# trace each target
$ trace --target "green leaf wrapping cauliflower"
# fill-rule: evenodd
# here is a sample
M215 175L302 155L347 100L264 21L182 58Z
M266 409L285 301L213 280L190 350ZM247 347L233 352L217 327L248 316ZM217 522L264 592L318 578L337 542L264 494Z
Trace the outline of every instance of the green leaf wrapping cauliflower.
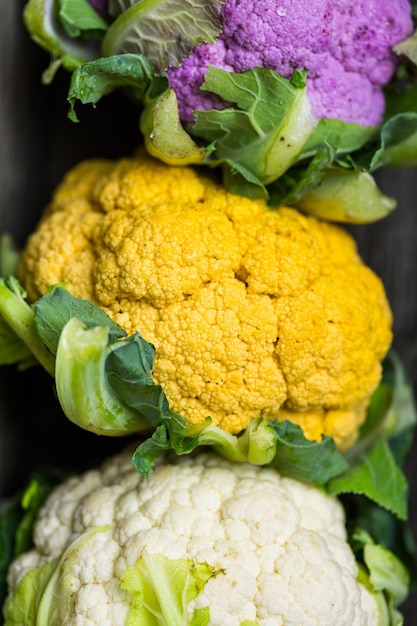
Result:
M399 588L407 587L404 569L391 554L379 560L378 594L373 592L371 579L363 566L358 567L346 537L344 511L339 501L315 488L281 476L277 471L221 460L214 453L166 459L147 480L134 470L128 453L122 453L107 460L101 467L71 478L55 489L40 512L34 530L34 548L16 559L9 570L9 595L5 607L6 626L43 626L57 624L68 626L132 626L136 624L158 626L204 625L233 626L324 626L355 626L391 624L381 581L385 565L395 563Z
M22 255L19 276L32 302L40 298L53 284L63 283L72 295L94 302L129 333L137 332L156 349L151 377L165 392L170 408L194 426L201 426L209 416L212 425L234 434L244 431L253 419L288 419L300 426L308 439L320 441L323 434L331 436L342 451L353 444L365 415L367 404L381 377L381 363L391 343L391 314L381 282L359 257L353 239L342 229L285 207L270 211L265 202L235 196L207 176L188 168L168 166L142 153L136 157L115 162L101 160L87 161L74 168L59 186L36 232L31 237Z

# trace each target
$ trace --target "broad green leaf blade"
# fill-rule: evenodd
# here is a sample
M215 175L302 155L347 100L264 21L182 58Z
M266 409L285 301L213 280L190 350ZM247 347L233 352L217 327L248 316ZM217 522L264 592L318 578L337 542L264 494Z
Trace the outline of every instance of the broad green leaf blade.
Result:
M212 0L208 2L204 0L144 0L133 3L129 1L122 3L124 10L109 28L103 42L103 56L109 56L127 52L131 53L142 54L147 58L155 71L160 72L170 67L177 66L189 55L195 46L201 43L213 43L221 31L221 9L225 0Z
M275 422L271 425L274 431L277 440L276 447L276 454L270 465L277 469L282 474L301 481L318 485L324 485L332 478L339 475L347 469L348 465L342 454L337 451L334 441L329 437L323 436L321 442L310 441L305 438L300 427L288 421Z
M223 184L227 189L236 195L240 195L255 199L260 199L267 200L269 196L268 191L264 184L246 168L240 164L225 159L216 163L210 160L210 152L207 156L207 161L213 166L217 165L221 167L223 172Z
M391 151L399 151L403 142L408 142L411 136L417 133L417 112L411 111L407 111L394 115L386 121L381 128L379 141L370 148L362 151L353 159L356 167L372 172L386 165L390 164L391 158Z
M280 177L296 160L317 124L317 120L313 116L306 92L305 81L284 79L274 71L257 67L247 72L239 74L224 71L211 67L207 73L202 89L220 96L226 102L235 105L221 110L197 111L195 123L188 128L193 136L202 138L215 145L210 157L215 161L227 160L240 165L247 169L264 184L268 184Z
M383 158L383 166L388 167L417 167L417 132L415 132L401 142L390 147L384 151Z
M152 472L155 461L166 453L172 450L172 448L166 423L162 423L156 427L151 437L144 440L136 449L132 457L132 463L138 473L145 477L149 477Z
M52 354L56 355L58 347L59 338L62 331L67 322L72 318L76 318L82 321L84 325L90 328L97 326L102 326L108 329L110 342L122 337L126 336L126 332L114 322L109 317L105 312L91 302L73 296L65 289L59 286L53 288L44 296L39 299L34 305L36 329L43 342Z
M109 329L101 326L87 328L78 318L72 318L65 325L60 336L56 357L56 368L55 379L58 398L65 414L71 421L82 428L100 435L115 436L124 436L149 429L149 425L143 416L119 399L110 387L106 376L105 365L109 350Z
M135 54L123 54L97 60L82 65L72 74L69 92L67 98L70 104L69 118L73 121L77 121L75 106L77 100L84 104L95 104L103 97L120 88L128 88L133 97L141 102L145 97L147 92L157 80L161 85L161 91L166 88L167 83L165 78L156 79L150 64L145 57Z
M152 369L155 353L154 347L143 339L137 332L126 340L117 343L108 356L106 362L106 373L109 383L124 403L133 408L146 418L153 427L165 419L171 419L167 398L161 387L155 383L151 376Z
M383 126L381 132L381 144L379 148L375 153L370 163L370 172L384 166L390 149L397 147L403 142L408 140L410 136L417 132L417 113L413 112L406 112L392 118L387 121Z
M409 122L406 117L405 123L406 125L405 133L401 132L401 141L393 144L385 148L380 158L382 165L393 167L415 167L417 164L417 133L407 128ZM399 89L392 88L387 90L386 97L386 119L389 120L400 114L409 113L417 114L417 84L414 82L408 82ZM401 116L399 119L401 124Z
M199 612L189 617L189 605L203 590L209 579L223 572L215 569L207 563L197 563L190 559L171 559L161 554L152 554L145 551L133 567L127 569L120 578L120 587L132 595L132 602L125 626L134 626L139 623L143 626L187 626L191 624L204 626L209 623L209 611Z
M101 38L104 34L108 27L104 19L98 14L87 0L58 0L58 13L60 22L68 36L73 38L81 36L86 37L94 37Z
M105 366L107 380L112 390L116 394L120 401L146 419L147 423L154 428L164 424L167 430L165 435L169 441L169 447L175 450L182 445L187 430L198 431L205 426L188 428L184 418L170 409L167 398L161 386L156 384L151 376L155 351L154 347L143 339L139 334L135 334L124 340L117 341L110 346Z
M361 462L351 466L345 473L332 479L327 486L329 493L336 495L347 493L352 493L364 495L393 513L401 520L407 519L407 495L408 487L406 478L397 463L386 440L383 438L376 441L371 449Z
M369 142L378 136L378 127L372 126L362 126L356 123L348 123L332 118L326 118L320 120L317 125L302 151L299 158L300 160L313 158L318 151L324 150L330 147L335 155L349 154L357 151Z

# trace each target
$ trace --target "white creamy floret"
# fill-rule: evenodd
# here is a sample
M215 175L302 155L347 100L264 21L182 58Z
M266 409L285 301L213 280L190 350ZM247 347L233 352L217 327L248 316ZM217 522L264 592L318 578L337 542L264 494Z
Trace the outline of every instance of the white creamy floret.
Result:
M134 566L143 553L162 554L172 559L191 559L199 563L205 562L223 572L210 579L188 609L210 606L210 626L240 626L244 620L252 620L261 626L361 626L378 624L378 610L374 598L357 580L357 565L346 538L344 511L339 501L315 488L281 476L274 470L226 461L212 453L172 458L158 465L149 478L142 478L131 465L130 452L110 458L101 468L70 479L54 490L41 511L34 531L35 549L17 559L12 565L9 575L10 595L14 592L25 573L44 562L61 556L69 545L87 533L71 566L71 602L62 626L124 626L131 602L131 595L120 588L119 579L127 568Z

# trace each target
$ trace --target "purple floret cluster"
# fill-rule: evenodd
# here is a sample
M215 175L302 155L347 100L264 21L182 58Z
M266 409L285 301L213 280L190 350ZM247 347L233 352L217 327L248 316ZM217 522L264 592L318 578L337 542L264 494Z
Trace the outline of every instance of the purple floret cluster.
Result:
M222 9L223 31L214 44L200 44L180 66L168 69L169 83L177 94L182 122L189 123L194 120L193 111L223 107L221 100L199 90L210 65L229 71L244 72L257 66L275 70L283 77L290 78L294 70L307 70L307 82L309 98L314 112L318 119L332 117L347 122L356 122L366 126L380 123L384 110L383 86L391 79L396 65L396 56L391 47L412 33L411 5L408 0L226 0Z

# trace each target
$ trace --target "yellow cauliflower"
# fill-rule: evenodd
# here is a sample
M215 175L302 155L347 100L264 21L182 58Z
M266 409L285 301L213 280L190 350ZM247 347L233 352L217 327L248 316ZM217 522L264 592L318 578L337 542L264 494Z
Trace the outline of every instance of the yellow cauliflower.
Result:
M130 333L137 331L157 348L152 378L163 387L172 408L196 425L210 415L214 424L232 433L240 433L253 418L292 420L301 426L307 438L320 440L322 433L332 436L341 450L351 445L364 418L368 400L381 378L381 362L391 344L391 314L381 282L359 257L353 240L342 228L304 215L288 207L270 210L265 203L232 195L208 176L192 169L168 166L140 152L136 158L115 161L94 160L80 163L63 180L24 251L18 274L32 301L44 294L50 286L62 281L72 294L93 301Z

